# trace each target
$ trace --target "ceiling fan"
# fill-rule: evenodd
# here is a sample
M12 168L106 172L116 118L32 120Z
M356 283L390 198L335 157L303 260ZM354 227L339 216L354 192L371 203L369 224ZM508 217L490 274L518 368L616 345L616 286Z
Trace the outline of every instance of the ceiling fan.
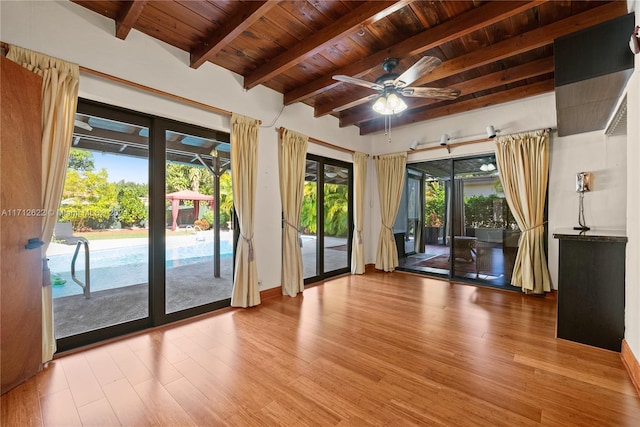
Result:
M375 82L368 81L344 75L334 75L333 79L346 83L353 84L373 89L378 93L357 100L334 109L336 112L345 110L372 100L377 99L372 107L374 111L384 115L398 114L408 107L401 97L417 97L450 100L457 98L461 93L458 89L422 87L407 87L412 83L424 75L432 71L441 64L441 60L431 56L424 56L402 74L392 72L400 61L396 58L388 58L381 64L386 73L377 78Z

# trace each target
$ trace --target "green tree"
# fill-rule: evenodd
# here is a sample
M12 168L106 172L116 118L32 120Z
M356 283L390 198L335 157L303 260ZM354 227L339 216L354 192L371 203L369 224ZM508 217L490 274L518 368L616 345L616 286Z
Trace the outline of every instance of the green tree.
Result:
M165 180L166 184L166 192L169 193L189 189L190 187L190 181L188 171L190 167L182 164L174 163L168 163L166 166L166 176Z
M220 176L220 226L224 228L226 227L227 222L231 221L231 216L232 218L234 208L232 184L232 180L230 172L226 172Z
M445 186L444 182L438 181L427 181L425 187L425 225L430 226L440 226L444 223L445 205Z
M148 184L142 183L138 183L127 181L121 180L115 184L118 193L124 189L124 188L128 188L135 193L136 196L144 198L148 197Z
M107 171L103 169L97 172L81 171L70 169L67 173L63 193L63 198L59 220L63 222L71 222L74 230L79 231L87 230L90 223L98 223L106 221L110 218L112 209L116 207L117 200L115 184L109 183Z
M127 227L135 225L140 225L142 221L147 220L147 210L141 198L138 194L135 187L124 186L117 192L118 214L118 218L123 226Z
M176 163L168 163L166 167L166 189L167 193L183 190L191 190L205 194L212 195L213 185L213 176L202 166L195 166Z
M304 182L304 194L302 202L301 211L300 227L301 227L303 233L308 234L317 234L317 184L314 182Z
M348 189L346 185L329 184L325 184L324 189L324 228L325 234L331 236L344 237L348 235Z
M93 158L93 154L89 151L75 148L71 148L69 155L68 164L68 168L77 171L93 171L95 168Z

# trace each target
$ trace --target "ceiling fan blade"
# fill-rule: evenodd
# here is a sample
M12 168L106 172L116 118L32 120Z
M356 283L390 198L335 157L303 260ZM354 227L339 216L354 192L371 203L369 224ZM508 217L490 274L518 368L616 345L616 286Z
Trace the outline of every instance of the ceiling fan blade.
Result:
M462 92L458 89L441 88L419 87L409 87L401 89L401 95L409 97L420 97L441 99L448 100L452 100L458 98Z
M374 94L357 100L352 102L333 109L334 112L339 112L365 103L378 97L380 95L376 94Z
M394 80L393 84L397 87L404 87L412 83L425 74L430 72L441 64L441 60L435 57L429 56L425 56L418 61Z
M344 75L334 75L333 79L341 82L353 84L369 88L375 90L382 90L383 86L376 83Z

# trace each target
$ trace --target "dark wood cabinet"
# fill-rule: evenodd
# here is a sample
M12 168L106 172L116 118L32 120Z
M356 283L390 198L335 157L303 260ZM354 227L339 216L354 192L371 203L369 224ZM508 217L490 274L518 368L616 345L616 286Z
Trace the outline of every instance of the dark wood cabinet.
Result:
M595 231L582 232L554 233L554 237L559 239L559 261L557 327L557 337L619 352L624 334L625 280L625 249L627 238L619 233L599 233Z

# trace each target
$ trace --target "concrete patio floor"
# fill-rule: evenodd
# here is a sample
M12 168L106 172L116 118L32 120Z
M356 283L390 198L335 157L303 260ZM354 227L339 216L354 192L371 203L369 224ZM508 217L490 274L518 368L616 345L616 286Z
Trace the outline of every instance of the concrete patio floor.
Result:
M54 298L54 318L56 338L61 338L130 321L148 316L148 283L142 283L133 285L91 292L91 296L88 300L82 295L73 295ZM213 278L213 257L209 260L189 265L166 268L166 312L170 313L231 298L233 283L233 256L221 257L220 268L220 278ZM329 247L325 248L325 271L347 267L350 262L347 258L346 244L347 238L326 238L325 243ZM316 276L316 250L315 239L307 238L302 249L304 277ZM119 243L111 241L96 244L97 247L113 247L113 245L129 245L137 242L123 241ZM65 249L53 247L52 252L56 253ZM78 286L72 283L64 286Z

